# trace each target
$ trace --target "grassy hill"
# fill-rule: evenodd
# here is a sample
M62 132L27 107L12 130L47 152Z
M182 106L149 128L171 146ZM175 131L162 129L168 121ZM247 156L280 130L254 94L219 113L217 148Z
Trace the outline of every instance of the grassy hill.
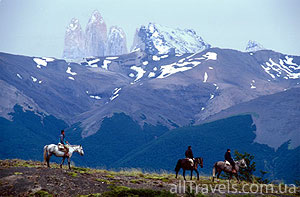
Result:
M249 183L244 182L238 183L234 180L230 184L225 180L221 180L213 183L210 177L201 176L200 180L193 182L193 185L189 188L190 183L184 182L182 177L175 179L174 174L162 173L148 173L133 169L117 171L109 171L101 169L97 169L77 167L73 166L72 170L67 170L66 165L61 170L57 164L51 163L51 168L46 168L44 164L38 161L29 161L15 159L11 160L0 160L0 195L3 196L102 196L107 197L116 196L142 196L146 197L159 196L167 197L172 196L232 196L272 196L277 195L274 191L279 191L280 185L271 185L274 189L273 194L271 191L250 195L246 193L251 191ZM291 187L287 187L286 192L280 195L300 195L299 188ZM196 188L204 187L209 186L207 190L201 189L196 193ZM224 188L220 190L220 185L224 185ZM259 187L264 187L266 186L258 184ZM174 191L175 185L179 187ZM291 194L288 192L295 192Z

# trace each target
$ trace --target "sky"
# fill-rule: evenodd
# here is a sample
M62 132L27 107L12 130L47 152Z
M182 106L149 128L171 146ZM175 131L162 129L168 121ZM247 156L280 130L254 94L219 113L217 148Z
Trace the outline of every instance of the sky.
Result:
M30 56L47 56L61 58L64 45L64 37L66 28L73 17L78 18L82 27L84 29L93 11L97 9L103 17L106 23L108 28L114 25L122 27L127 35L127 47L130 49L136 29L142 25L146 25L150 22L158 23L169 27L185 29L185 28L194 29L203 39L214 47L227 48L239 50L243 51L247 44L248 40L254 40L258 42L266 48L286 54L295 55L300 55L300 0L62 0L61 0L0 0L0 52L4 52Z

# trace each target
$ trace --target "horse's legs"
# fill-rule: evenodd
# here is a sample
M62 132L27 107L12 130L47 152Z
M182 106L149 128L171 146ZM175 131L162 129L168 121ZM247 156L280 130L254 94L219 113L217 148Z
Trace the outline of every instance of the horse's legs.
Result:
M48 154L46 159L47 163L47 167L50 168L50 158L52 154Z
M176 171L176 178L177 180L178 172L180 171Z
M69 170L71 170L70 163L70 157L68 157L68 164Z
M183 174L184 180L186 180L185 175L185 169L183 169Z
M236 173L234 174L238 182L239 184L240 182L240 181L238 177L238 174Z
M63 163L64 165L65 158L64 156L60 165L60 168L62 168Z
M195 169L195 171L197 174L197 180L199 180L199 173L197 169Z
M218 170L217 173L217 178L218 180L221 173L221 170Z
M230 180L232 179L232 173L230 173L229 182L230 184Z
M191 170L191 175L190 179L192 180L193 170L192 168Z

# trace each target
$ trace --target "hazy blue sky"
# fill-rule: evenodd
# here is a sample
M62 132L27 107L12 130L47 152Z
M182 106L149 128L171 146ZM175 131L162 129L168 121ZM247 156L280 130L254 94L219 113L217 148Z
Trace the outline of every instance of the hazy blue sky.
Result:
M139 26L154 22L171 27L188 28L194 29L205 40L213 46L224 48L230 48L240 50L244 50L248 40L255 40L262 44L266 48L289 54L300 55L300 0L184 0L180 1L176 0L0 0L0 51L5 52L35 56L48 56L61 57L63 49L65 29L72 17L78 18L84 29L93 10L98 9L104 18L108 27L115 25L121 26L127 35L128 44L128 48L131 47L135 30Z

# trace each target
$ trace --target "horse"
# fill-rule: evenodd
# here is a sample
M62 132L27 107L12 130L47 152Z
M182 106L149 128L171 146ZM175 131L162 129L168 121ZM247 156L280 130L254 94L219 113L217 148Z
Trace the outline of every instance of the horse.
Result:
M185 172L186 170L190 170L191 172L191 181L192 179L193 171L196 171L197 175L197 180L199 180L199 173L197 169L199 164L200 165L202 169L203 167L203 158L199 157L194 159L194 162L193 166L192 166L190 161L187 159L179 159L175 168L176 176L176 180L177 178L178 173L181 168L183 169L183 174L184 180L186 180L185 176Z
M212 181L214 182L214 179L217 172L217 179L218 179L222 171L226 172L230 174L229 181L232 179L232 175L234 174L238 182L240 181L238 177L238 173L240 169L241 168L245 168L247 167L246 163L244 159L237 161L235 161L235 168L236 172L233 173L232 170L232 166L225 163L227 162L223 161L219 161L214 164L213 171L213 177Z
M69 145L69 156L65 156L65 152L61 151L58 147L59 146L55 144L51 144L49 145L45 145L44 148L44 160L45 164L47 161L47 167L51 168L50 167L50 163L49 165L50 158L53 154L54 155L57 157L62 157L62 161L60 165L60 167L61 169L65 159L66 157L68 160L68 164L69 170L71 170L70 163L70 159L72 156L73 152L78 152L82 157L84 154L84 153L83 149L81 145Z

